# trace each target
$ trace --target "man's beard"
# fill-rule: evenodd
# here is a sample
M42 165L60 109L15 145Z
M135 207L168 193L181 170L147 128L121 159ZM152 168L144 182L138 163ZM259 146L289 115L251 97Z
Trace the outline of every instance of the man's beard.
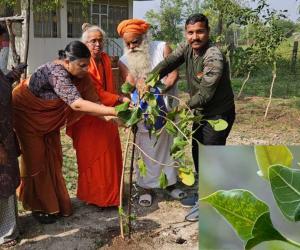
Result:
M130 49L125 46L124 47L124 52L127 58L128 68L129 72L135 79L146 78L148 73L151 71L151 60L149 52L149 42L147 38L145 38L139 46L133 49Z

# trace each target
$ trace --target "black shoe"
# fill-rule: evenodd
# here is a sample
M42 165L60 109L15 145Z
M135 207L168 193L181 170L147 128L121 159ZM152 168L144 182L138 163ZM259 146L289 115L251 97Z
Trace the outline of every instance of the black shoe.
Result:
M32 212L33 217L40 223L43 224L51 224L56 222L58 217L56 214L50 214L39 212Z
M181 205L184 207L189 208L195 206L197 201L198 201L198 195L199 194L195 193L191 196L188 196L188 197L181 200Z

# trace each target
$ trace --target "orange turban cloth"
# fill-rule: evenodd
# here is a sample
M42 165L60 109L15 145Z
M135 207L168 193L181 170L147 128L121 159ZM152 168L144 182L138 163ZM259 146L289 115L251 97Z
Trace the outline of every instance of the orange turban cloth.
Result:
M141 19L127 19L129 20L125 20L120 23L117 28L117 31L120 37L123 37L124 33L130 32L133 33L138 34L142 34L146 33L150 26L150 24Z

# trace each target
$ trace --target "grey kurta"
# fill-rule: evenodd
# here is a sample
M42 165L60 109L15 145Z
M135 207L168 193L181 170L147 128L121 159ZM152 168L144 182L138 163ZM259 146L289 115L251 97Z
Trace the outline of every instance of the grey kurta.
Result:
M18 155L17 150L16 141L14 135L12 121L12 108L11 104L12 94L12 84L5 76L0 69L0 143L7 153L8 157L8 163L0 165L0 198L7 198L15 194L16 189L19 184L19 170L17 156Z

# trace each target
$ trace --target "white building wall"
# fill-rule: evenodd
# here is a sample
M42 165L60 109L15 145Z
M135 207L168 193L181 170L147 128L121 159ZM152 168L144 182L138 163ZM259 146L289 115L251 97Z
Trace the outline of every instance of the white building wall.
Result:
M65 48L68 43L74 40L78 40L80 38L67 38L67 2L68 1L64 0L63 6L60 11L61 38L34 38L34 32L33 13L31 10L30 25L30 37L29 41L28 64L28 73L30 74L34 72L36 68L45 63L54 60L58 55L58 51ZM23 38L16 37L16 48L19 53L21 52L21 61L23 61L24 55L24 36L25 32L23 32ZM129 0L129 18L132 18L133 12L133 4L132 0ZM123 47L122 39L114 39L121 47ZM8 66L13 65L12 58L10 55L10 60Z

